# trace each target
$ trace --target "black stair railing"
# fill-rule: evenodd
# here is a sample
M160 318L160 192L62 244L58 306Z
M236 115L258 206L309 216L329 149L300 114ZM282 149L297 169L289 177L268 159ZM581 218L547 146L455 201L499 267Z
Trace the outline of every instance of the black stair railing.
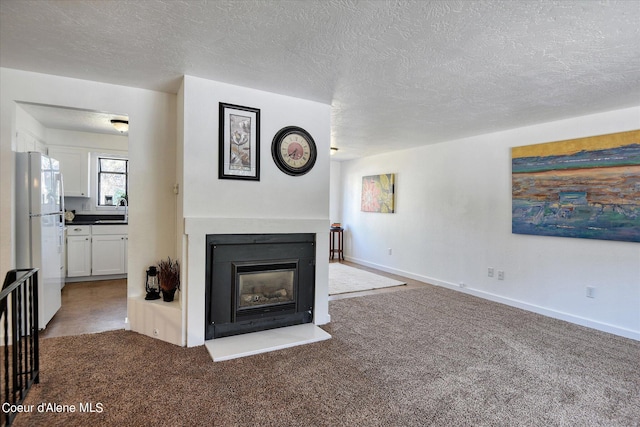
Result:
M0 334L2 334L2 352L3 358L0 368L1 385L0 392L3 399L3 403L0 409L1 420L0 425L11 425L18 413L19 407L23 402L32 385L39 382L38 292L38 269L18 269L9 271L6 275L0 297Z

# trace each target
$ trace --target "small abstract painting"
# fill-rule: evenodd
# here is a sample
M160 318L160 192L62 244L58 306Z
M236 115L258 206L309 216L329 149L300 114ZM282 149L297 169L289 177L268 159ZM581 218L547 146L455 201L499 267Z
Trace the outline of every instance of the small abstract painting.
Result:
M361 210L365 212L394 213L395 178L395 174L382 174L384 175L363 176L362 185Z
M512 148L512 233L523 234L640 242L640 130Z

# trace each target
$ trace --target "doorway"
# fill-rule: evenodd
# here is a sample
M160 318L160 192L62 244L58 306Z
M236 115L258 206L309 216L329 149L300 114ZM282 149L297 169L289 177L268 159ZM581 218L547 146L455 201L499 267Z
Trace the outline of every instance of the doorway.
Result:
M55 152L72 153L76 151L83 153L87 170L78 172L79 167L64 175L65 190L65 219L67 227L77 226L79 217L86 222L85 226L102 218L121 218L124 209L128 209L128 198L125 191L123 196L127 198L124 208L112 198L114 204L105 203L106 197L98 198L98 157L106 156L128 159L128 132L116 128L113 122L128 121L128 115L85 110L59 106L20 102L16 102L16 128L18 136L17 151L39 151L52 156ZM125 269L110 276L92 276L92 265L75 275L80 277L69 278L61 289L62 306L42 332L42 338L93 333L125 328L127 311L126 246L123 246L123 263ZM65 280L67 275L67 249L62 255ZM116 243L108 241L112 236L96 236L109 246ZM93 239L90 235L85 248L90 251ZM34 141L33 145L20 146L23 141ZM78 182L80 175L87 182ZM81 193L87 187L87 194Z

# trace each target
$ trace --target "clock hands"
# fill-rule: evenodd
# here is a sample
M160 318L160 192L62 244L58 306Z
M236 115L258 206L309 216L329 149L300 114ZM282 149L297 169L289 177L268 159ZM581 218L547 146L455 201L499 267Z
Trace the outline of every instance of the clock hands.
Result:
M300 144L296 143L289 145L287 152L287 155L290 159L294 160L298 160L303 157L304 153L304 149L303 148Z
M299 159L301 157L298 153L298 147L295 147L293 151L289 152L289 157L295 160L295 159Z

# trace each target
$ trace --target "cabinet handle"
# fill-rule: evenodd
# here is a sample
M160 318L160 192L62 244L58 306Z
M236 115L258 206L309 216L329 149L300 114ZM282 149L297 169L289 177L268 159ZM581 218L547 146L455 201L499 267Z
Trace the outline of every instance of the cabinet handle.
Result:
M81 231L81 228L74 228L74 231Z

